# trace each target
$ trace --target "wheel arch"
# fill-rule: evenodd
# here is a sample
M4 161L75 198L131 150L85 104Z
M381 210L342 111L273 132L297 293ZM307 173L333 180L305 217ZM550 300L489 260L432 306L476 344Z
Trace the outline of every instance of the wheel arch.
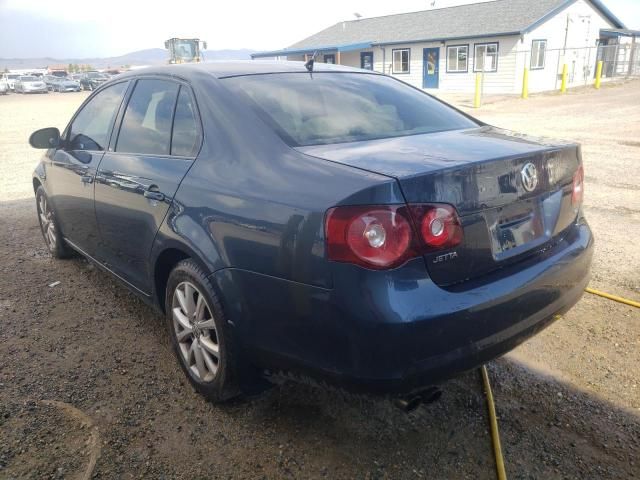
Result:
M195 262L208 275L211 273L204 262L199 257L196 253L184 245L178 244L171 244L158 251L153 262L153 286L155 301L162 312L165 312L165 301L167 281L171 272L179 262L189 259Z

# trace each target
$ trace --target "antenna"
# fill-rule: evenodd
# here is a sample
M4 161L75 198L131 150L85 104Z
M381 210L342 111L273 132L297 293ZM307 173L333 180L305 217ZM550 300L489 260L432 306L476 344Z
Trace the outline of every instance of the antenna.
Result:
M312 56L304 65L307 70L311 73L313 72L314 65L315 59L318 53L319 52L315 51L314 52Z

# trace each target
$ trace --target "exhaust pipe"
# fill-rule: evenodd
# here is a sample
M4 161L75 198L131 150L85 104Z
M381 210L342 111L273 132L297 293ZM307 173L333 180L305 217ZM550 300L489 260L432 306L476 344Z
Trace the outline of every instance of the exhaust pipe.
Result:
M416 409L422 404L428 404L437 401L442 396L442 392L437 386L432 386L420 391L401 397L399 397L394 400L394 404L399 408L406 413L410 413Z

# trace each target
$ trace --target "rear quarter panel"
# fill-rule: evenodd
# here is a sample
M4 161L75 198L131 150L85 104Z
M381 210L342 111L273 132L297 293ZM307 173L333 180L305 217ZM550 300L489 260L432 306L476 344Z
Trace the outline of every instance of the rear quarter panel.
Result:
M158 236L154 256L171 245L183 245L196 256L210 273L226 268L233 268L330 289L332 282L324 251L324 215L327 209L338 204L402 203L403 199L397 181L385 176L305 155L288 147L245 105L234 97L218 79L203 74L192 81L203 123L204 141L200 154L181 185Z

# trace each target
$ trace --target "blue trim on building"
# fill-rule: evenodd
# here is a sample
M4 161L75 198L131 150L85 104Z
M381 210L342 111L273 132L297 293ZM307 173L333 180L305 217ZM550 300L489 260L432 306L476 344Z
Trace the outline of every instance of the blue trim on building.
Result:
M527 27L522 32L522 34L527 33L531 31L562 11L573 4L577 0L567 0L562 4L546 13L545 15ZM626 28L622 22L609 10L604 5L600 0L587 0L592 3L594 8L600 10L602 14L618 28Z
M514 31L512 32L507 32L487 34L481 34L466 36L444 37L432 38L426 39L408 40L392 42L377 42L371 44L374 46L389 46L414 43L422 43L443 41L464 40L483 38L489 38L505 36L510 36L521 35L522 32L518 31Z

